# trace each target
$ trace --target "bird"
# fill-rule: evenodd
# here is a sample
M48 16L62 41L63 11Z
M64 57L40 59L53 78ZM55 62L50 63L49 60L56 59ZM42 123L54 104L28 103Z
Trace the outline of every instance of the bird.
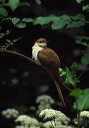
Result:
M36 63L42 67L53 80L56 86L60 99L66 109L66 105L61 91L60 85L62 85L62 82L60 76L59 70L60 64L60 60L57 54L51 49L47 47L47 41L45 38L41 38L37 40L34 44L32 48L32 58Z

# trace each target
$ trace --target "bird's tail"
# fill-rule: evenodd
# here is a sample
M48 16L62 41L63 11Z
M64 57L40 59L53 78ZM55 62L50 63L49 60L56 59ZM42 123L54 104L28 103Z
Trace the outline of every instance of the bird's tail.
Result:
M66 109L66 105L61 91L59 84L54 80L56 86L60 99Z

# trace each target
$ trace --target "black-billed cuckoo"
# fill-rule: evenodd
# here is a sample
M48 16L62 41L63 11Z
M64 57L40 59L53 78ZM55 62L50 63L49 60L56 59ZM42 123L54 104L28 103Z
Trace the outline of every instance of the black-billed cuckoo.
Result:
M42 67L51 77L54 81L59 95L62 102L65 107L66 107L64 99L60 88L60 84L62 84L60 77L59 71L58 69L60 66L60 60L57 54L51 49L47 47L47 43L46 39L42 38L39 39L35 42L33 47L32 48L32 59L34 59L38 64L42 66Z

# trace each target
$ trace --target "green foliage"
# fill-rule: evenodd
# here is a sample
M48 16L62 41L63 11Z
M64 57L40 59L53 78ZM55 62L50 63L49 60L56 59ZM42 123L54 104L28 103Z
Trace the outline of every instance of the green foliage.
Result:
M60 75L62 79L63 79L66 84L70 84L75 87L76 87L76 85L79 81L76 75L76 70L77 64L75 63L73 63L70 68L70 70L67 66L66 69L63 70L62 68L59 68Z
M74 102L73 108L77 109L81 111L89 108L89 89L86 89L82 91L84 92L80 95L78 97L76 100L75 104ZM78 103L78 108L76 105L76 101Z
M69 95L72 96L77 97L83 93L83 90L76 88L77 89L73 89L70 93Z
M76 0L77 3L80 3L85 0Z
M41 17L41 16L33 20L33 24L35 25L39 24L42 25L50 23L52 23L51 27L53 30L60 29L61 29L66 26L66 28L71 28L83 26L85 25L85 19L84 15L80 14L79 14L75 16L69 16L65 14L61 16L50 15L46 17Z
M78 44L85 45L83 46L89 47L89 43L86 43L85 40L89 40L89 37L83 36L76 36L75 38L75 42ZM83 42L83 40L84 40L84 41Z
M41 0L35 0L35 1L39 6L41 4Z
M82 7L83 12L84 11L87 10L88 13L89 11L89 4Z
M83 65L88 65L89 63L89 48L87 48L84 53L84 56L82 56L81 61Z
M3 7L1 7L0 10L0 16L6 16L7 18L8 14L7 10Z
M19 37L19 38L12 40L12 41L8 39L6 39L7 43L4 43L6 44L1 46L1 50L6 50L9 46L14 45L12 44L20 40L22 37Z
M15 11L18 6L29 6L31 5L27 2L20 2L20 0L9 0L8 3L5 3L4 6L9 6L13 12L14 11Z
M20 2L20 0L9 0L9 3L8 4L12 10L13 11L17 8Z

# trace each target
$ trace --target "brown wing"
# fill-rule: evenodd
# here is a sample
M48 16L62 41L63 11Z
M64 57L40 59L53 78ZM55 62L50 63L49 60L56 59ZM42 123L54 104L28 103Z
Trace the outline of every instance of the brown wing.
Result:
M40 62L42 65L42 66L44 69L51 77L54 81L58 92L59 94L59 96L61 100L65 107L66 107L63 96L62 97L62 93L60 87L61 82L58 69L60 66L60 61L58 55L52 50L48 48L46 48L44 49L40 51L39 50L38 57L38 58Z
M42 65L43 66L51 66L55 68L59 68L60 66L60 61L58 56L53 50L48 48L44 48L44 49L38 52L38 58L40 62Z

